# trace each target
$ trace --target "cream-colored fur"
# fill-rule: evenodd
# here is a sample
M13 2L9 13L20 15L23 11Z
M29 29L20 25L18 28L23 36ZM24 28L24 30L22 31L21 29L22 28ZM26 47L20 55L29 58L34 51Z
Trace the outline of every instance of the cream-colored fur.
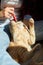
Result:
M35 35L34 24L34 20L32 18L31 21L30 19L28 23L29 29L28 28L24 23L26 23L26 21L23 23L22 21L14 22L16 21L11 21L10 26L10 30L13 40L10 44L9 46L11 47L15 47L17 49L13 51L16 53L14 54L15 56L14 57L18 54L20 58L24 61L26 61L28 57L28 55L27 50L29 53L32 49L31 45L35 44ZM25 51L23 50L26 49ZM17 57L16 59L18 59ZM19 48L20 47L22 48ZM22 57L21 58L21 56L22 56ZM24 57L24 58L23 59L23 57Z

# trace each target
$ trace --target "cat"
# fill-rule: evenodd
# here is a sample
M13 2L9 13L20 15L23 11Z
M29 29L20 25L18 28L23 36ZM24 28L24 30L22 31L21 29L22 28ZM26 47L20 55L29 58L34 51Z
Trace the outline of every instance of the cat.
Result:
M31 46L35 44L35 38L36 40L35 34L34 21L32 18L28 21L29 30L26 24L25 26L25 23L21 21L16 21L18 22L12 21L11 20L9 27L10 27L10 31L12 38L11 42L10 42L9 46L11 49L9 49L9 53L11 54L12 53L13 57L16 61L21 63L22 61L22 63L28 60L29 58L29 53L26 52L31 52L32 51L32 47ZM12 51L10 50L12 49Z

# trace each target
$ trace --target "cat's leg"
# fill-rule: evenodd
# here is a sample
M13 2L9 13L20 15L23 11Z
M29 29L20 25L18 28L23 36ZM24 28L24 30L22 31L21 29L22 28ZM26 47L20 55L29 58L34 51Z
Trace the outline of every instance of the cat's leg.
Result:
M35 44L35 37L36 39L35 34L35 30L34 23L34 19L31 18L28 23L29 27L30 39L29 44L31 45Z
M29 28L30 37L29 44L32 45L35 43L35 37L36 39L35 34L35 29L34 24L34 20L30 15L26 15L24 18L23 23L27 25Z

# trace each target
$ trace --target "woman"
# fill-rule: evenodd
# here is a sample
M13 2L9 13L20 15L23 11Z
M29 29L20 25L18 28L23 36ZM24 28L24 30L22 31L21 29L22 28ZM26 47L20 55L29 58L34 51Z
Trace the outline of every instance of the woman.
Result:
M6 25L7 26L0 27L0 65L19 65L16 61L15 62L7 52L6 50L9 45L10 41L9 36L8 37L9 32L8 31L8 26ZM10 18L12 13L14 14L14 8L12 7L6 7L5 9L0 11L0 23L1 21L2 23L1 18ZM11 13L11 14L10 15L10 13ZM7 34L7 33L8 33L8 34Z

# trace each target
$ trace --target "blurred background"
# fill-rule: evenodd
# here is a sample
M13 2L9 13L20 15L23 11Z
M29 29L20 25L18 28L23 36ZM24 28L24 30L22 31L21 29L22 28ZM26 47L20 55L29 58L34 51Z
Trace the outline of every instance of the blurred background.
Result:
M23 7L25 11L24 14L30 14L32 16L34 16L32 17L36 20L43 20L43 0L24 0L24 4L23 2L24 7Z

